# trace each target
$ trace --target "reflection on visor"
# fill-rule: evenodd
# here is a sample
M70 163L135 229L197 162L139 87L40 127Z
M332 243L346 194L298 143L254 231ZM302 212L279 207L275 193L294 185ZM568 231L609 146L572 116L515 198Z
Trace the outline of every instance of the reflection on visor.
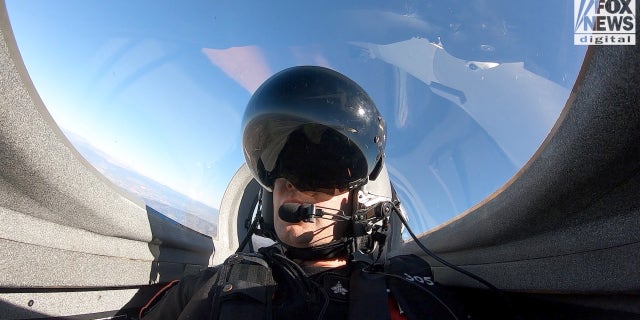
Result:
M324 189L328 193L333 194L337 190L344 191L352 189L366 182L368 169L366 159L356 144L343 135L332 129L321 125L315 124L311 125L305 125L291 133L278 158L278 162L272 175L274 179L279 177L286 178L300 191L320 191Z

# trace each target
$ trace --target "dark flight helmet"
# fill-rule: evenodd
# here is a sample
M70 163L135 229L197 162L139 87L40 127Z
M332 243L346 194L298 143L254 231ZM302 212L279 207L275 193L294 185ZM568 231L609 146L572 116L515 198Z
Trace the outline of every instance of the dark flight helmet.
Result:
M298 190L353 190L376 178L382 168L386 138L386 125L375 104L366 92L351 79L331 69L315 66L298 66L283 70L265 81L253 95L248 104L243 119L243 150L247 164L253 176L264 187L266 196L270 197L275 179L282 177L288 179ZM263 203L263 219L272 225L273 214L270 199Z
M243 147L246 161L253 175L262 186L271 192L275 178L285 177L301 190L323 189L353 189L365 183L368 178L375 178L382 164L386 139L385 124L373 101L361 87L345 76L330 69L314 66L300 66L283 70L265 81L256 91L249 102L243 117Z

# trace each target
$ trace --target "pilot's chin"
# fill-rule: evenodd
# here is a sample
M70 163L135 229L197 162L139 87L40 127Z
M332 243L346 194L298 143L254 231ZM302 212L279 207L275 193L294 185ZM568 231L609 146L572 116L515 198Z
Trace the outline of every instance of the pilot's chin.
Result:
M297 236L289 235L280 238L285 244L291 246L291 247L302 248L307 248L312 246L311 242L313 241L313 232L305 232Z

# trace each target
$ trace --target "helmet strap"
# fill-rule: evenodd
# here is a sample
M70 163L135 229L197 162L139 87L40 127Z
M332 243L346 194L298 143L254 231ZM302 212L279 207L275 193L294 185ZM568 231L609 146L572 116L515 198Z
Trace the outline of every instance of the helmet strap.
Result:
M305 261L314 261L338 258L347 258L349 254L349 244L343 239L339 239L326 244L305 248L298 248L282 244L286 249L285 255L289 258Z

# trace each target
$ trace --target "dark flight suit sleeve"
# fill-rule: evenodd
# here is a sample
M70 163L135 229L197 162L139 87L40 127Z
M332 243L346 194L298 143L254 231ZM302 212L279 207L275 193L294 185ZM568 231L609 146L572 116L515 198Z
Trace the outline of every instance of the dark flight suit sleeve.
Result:
M170 283L158 292L140 311L140 319L148 320L157 319L177 319L193 296L212 277L217 273L218 268L208 268L196 274L183 277L180 281Z

